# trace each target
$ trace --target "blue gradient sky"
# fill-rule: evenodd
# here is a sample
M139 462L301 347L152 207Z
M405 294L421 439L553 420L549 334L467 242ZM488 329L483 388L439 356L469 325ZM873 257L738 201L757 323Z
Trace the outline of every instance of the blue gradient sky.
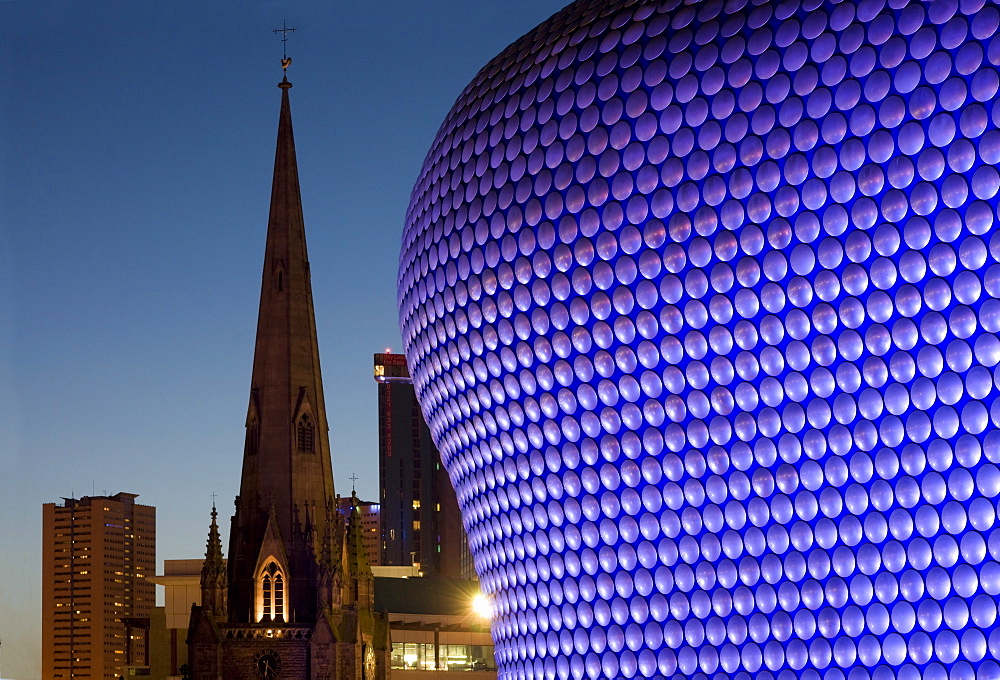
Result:
M131 492L158 511L158 561L202 556L213 492L226 516L237 492L279 101L281 41L270 31L284 20L299 29L289 40L291 94L337 489L349 494L351 474L357 474L359 496L377 499L377 418L372 353L402 347L396 323L395 282L399 238L410 191L435 132L460 90L494 54L562 6L563 0L442 0L339 3L222 0L217 2L24 2L0 3L0 331L0 677L33 680L40 678L40 541L42 504L72 495Z

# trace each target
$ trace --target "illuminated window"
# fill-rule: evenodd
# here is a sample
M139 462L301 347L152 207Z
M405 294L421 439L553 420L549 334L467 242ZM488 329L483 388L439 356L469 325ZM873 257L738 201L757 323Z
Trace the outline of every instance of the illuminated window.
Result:
M256 621L285 621L284 608L285 597L283 571L274 559L268 561L260 573L257 580L257 614Z

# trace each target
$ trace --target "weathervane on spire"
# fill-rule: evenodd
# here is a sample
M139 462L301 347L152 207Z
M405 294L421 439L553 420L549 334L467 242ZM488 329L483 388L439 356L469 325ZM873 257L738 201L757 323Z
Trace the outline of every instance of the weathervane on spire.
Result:
M284 20L282 28L272 29L274 34L282 33L283 55L281 62L283 70L287 70L288 66L290 66L292 61L287 55L287 47L288 33L297 31L295 27L289 28Z

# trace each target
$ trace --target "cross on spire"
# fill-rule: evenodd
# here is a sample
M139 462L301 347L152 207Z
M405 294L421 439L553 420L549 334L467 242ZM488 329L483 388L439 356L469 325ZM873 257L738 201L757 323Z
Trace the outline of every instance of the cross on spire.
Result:
M355 482L359 479L356 475L356 474L352 473L352 474L349 478L352 482L352 496L355 492Z
M283 70L286 70L291 63L291 59L287 55L287 47L288 33L297 31L297 29L293 27L289 28L284 20L282 28L276 28L272 30L274 34L282 33L282 37L281 40L283 44L283 56L281 61Z

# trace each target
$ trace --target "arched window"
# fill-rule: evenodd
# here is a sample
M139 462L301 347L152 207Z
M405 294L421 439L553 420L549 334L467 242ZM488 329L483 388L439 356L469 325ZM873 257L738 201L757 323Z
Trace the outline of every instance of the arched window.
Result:
M308 414L303 414L299 421L297 429L297 443L299 451L305 453L314 453L314 426Z
M284 606L285 602L284 579L281 567L273 559L268 561L260 573L257 580L257 622L266 621L285 621Z
M272 600L273 584L270 574L264 573L262 580L263 609L265 618L271 618L272 608Z
M274 604L273 613L274 620L284 620L284 598L283 579L281 574L277 573L274 578L273 585L273 600Z

